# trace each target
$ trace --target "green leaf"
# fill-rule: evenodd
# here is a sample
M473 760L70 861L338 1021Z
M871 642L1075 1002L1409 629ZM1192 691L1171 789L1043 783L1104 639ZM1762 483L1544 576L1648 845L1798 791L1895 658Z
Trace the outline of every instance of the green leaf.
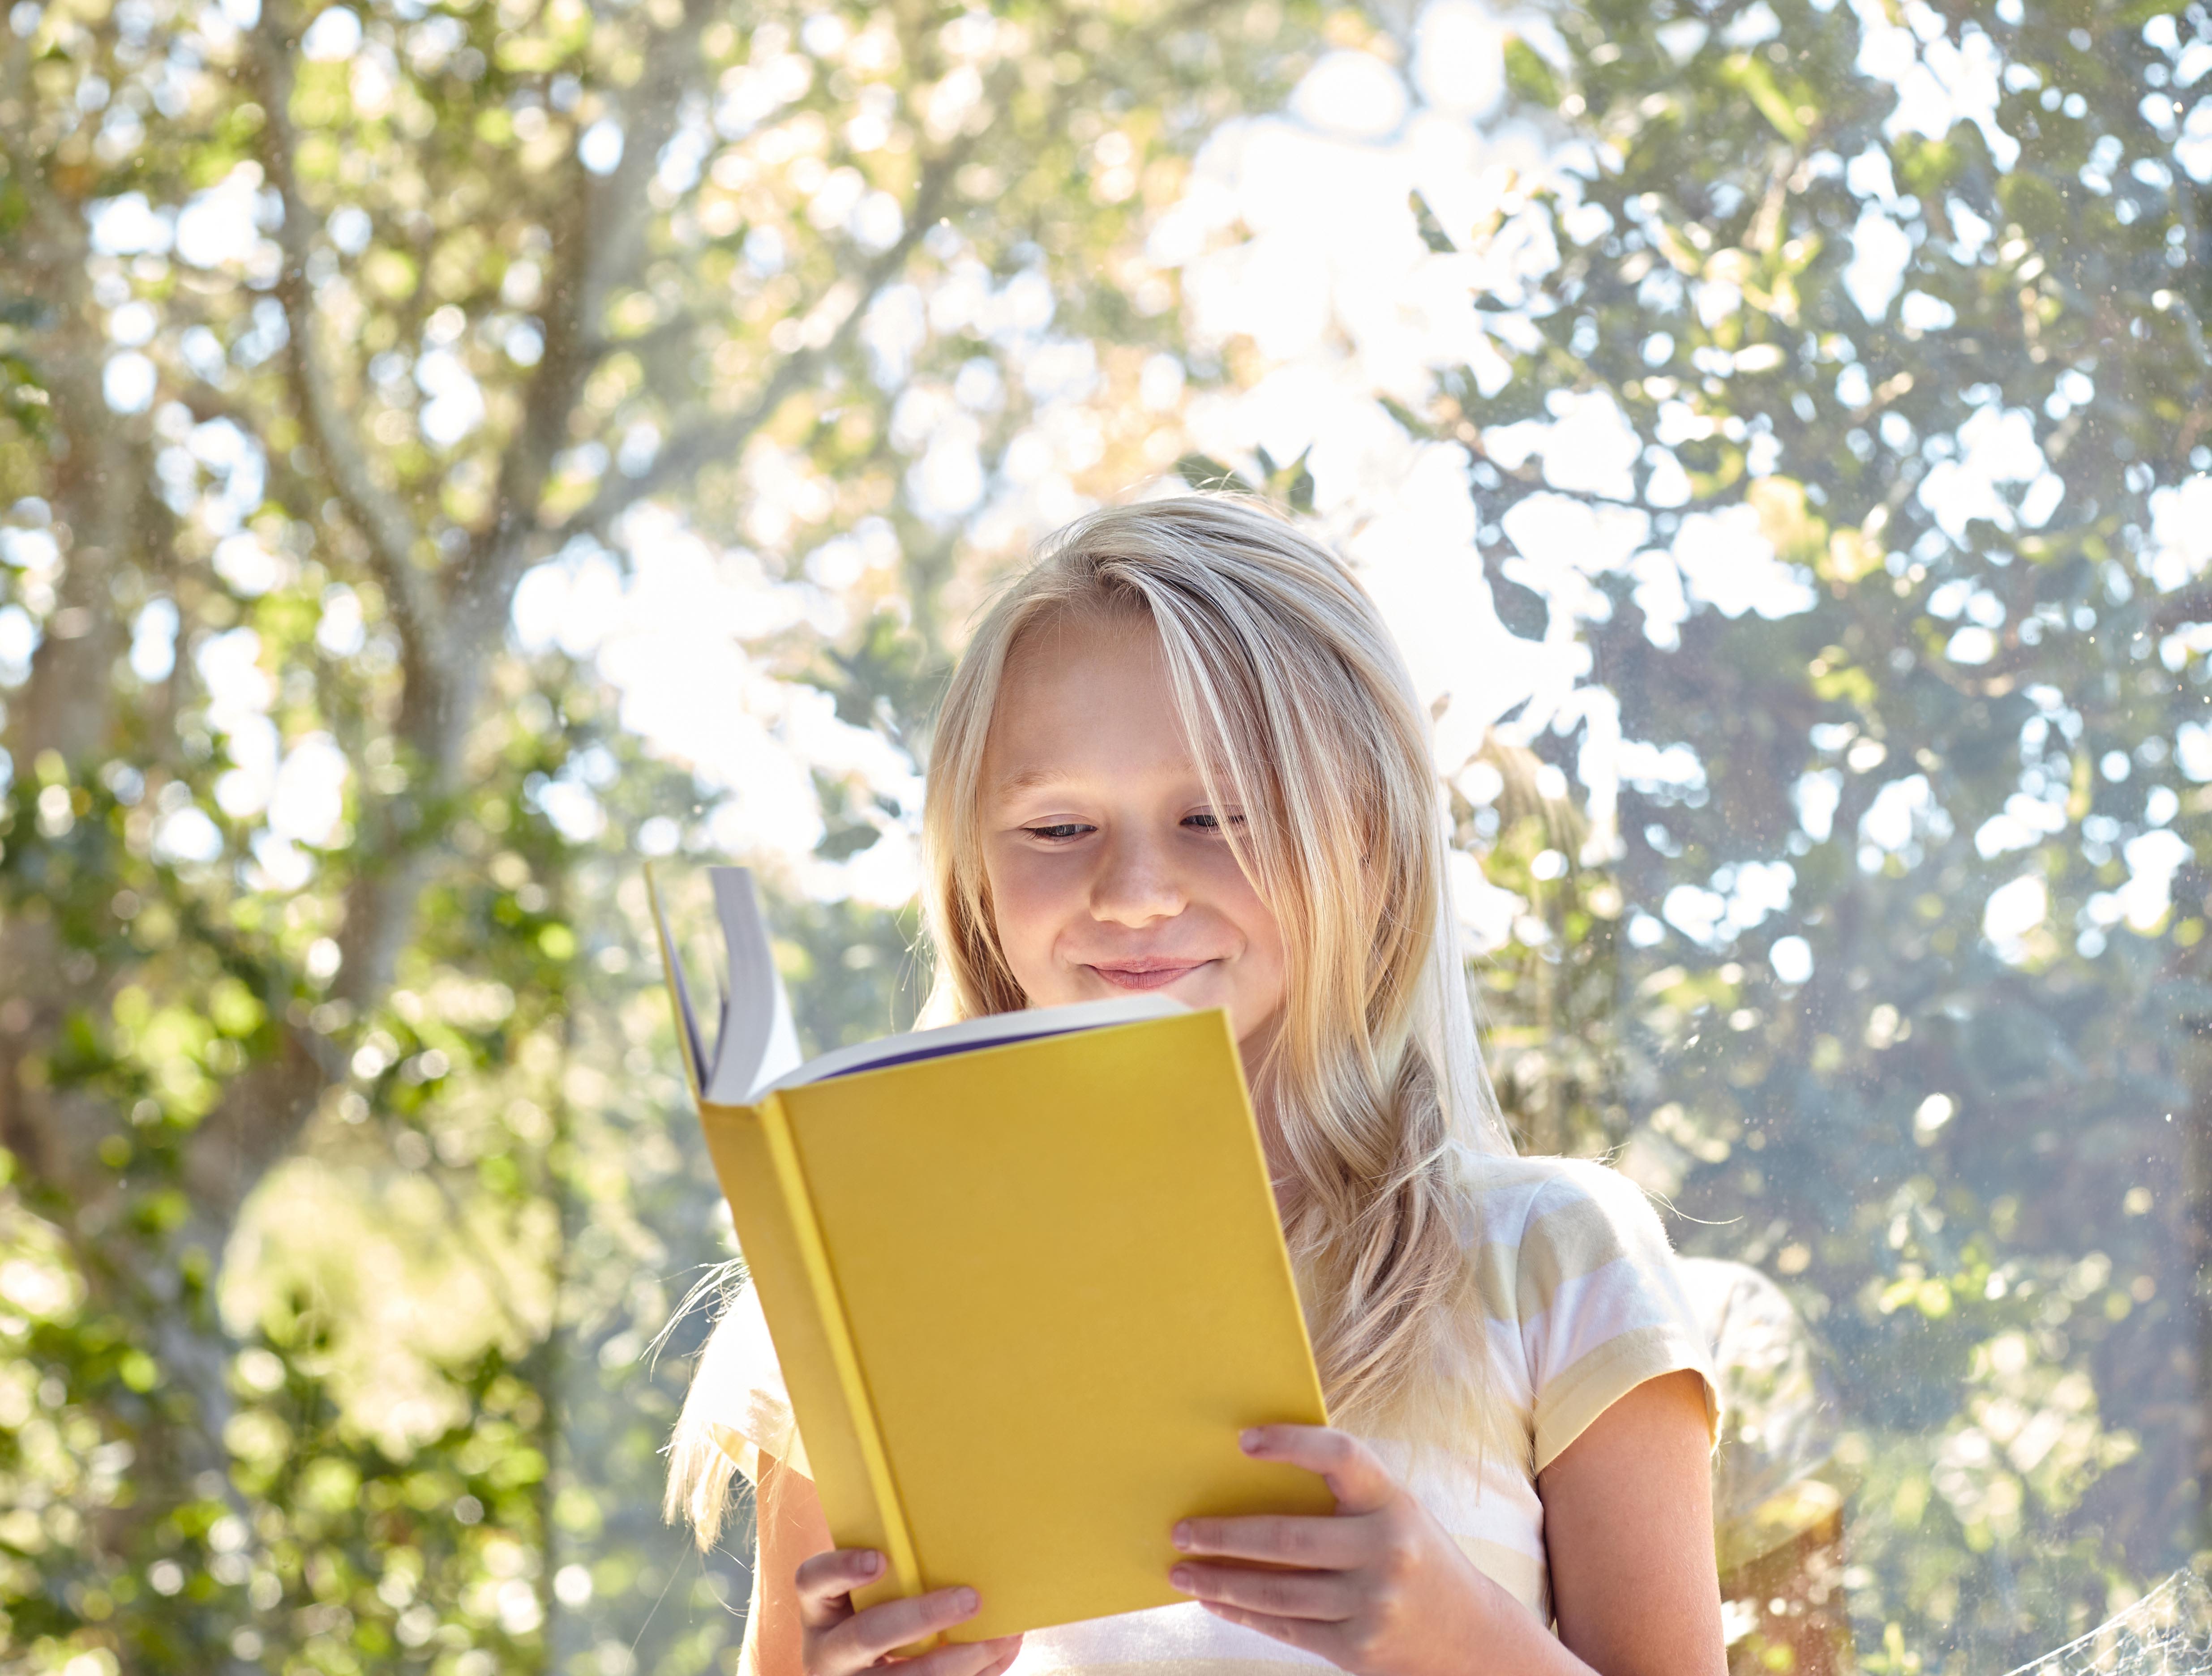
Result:
M1742 91L1776 131L1794 146L1804 143L1808 126L1777 85L1767 63L1747 52L1731 54L1722 65L1722 77Z
M1435 428L1396 398L1387 394L1377 396L1377 401L1396 422L1410 434L1425 440L1435 440L1437 434Z
M1417 189L1408 193L1408 204L1414 216L1417 228L1425 243L1431 251L1440 253L1453 253L1457 248L1420 192Z
M1256 492L1251 484L1233 469L1204 454L1193 452L1182 457L1176 463L1175 471L1191 488L1210 491L1224 491L1249 495Z
M1553 71L1539 53L1518 35L1509 35L1504 49L1507 83L1511 93L1521 100L1555 109L1564 95Z

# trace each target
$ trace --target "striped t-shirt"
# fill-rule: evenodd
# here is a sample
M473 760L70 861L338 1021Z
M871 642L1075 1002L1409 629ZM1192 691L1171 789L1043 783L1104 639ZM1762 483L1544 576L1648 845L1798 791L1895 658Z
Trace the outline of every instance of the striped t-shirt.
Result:
M1390 1438L1364 1440L1486 1574L1549 1622L1550 1591L1538 1475L1614 1401L1646 1381L1675 1370L1693 1369L1704 1378L1710 1426L1718 1428L1718 1395L1706 1345L1680 1283L1663 1229L1640 1190L1614 1171L1589 1161L1462 1153L1458 1160L1475 1217L1476 1294L1481 1298L1500 1436L1525 1448L1411 1447ZM1259 1666L1327 1666L1327 1661L1218 1618L1191 1602L1029 1632L1009 1676L1068 1673L1118 1676L1264 1676ZM749 1288L734 1304L729 1331L716 1333L696 1377L722 1394L713 1409L717 1439L751 1479L764 1453L805 1473L807 1462L757 1303Z

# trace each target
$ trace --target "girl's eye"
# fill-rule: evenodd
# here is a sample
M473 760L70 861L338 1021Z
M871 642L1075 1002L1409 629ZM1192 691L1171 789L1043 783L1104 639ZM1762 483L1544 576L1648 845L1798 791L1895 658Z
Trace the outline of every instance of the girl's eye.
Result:
M1231 811L1225 817L1211 811L1202 811L1186 817L1183 824L1195 826L1206 831L1219 831L1227 827L1242 828L1245 823L1245 817L1241 813Z
M1065 841L1082 835L1095 829L1087 824L1077 823L1060 823L1023 829L1034 835L1049 841Z

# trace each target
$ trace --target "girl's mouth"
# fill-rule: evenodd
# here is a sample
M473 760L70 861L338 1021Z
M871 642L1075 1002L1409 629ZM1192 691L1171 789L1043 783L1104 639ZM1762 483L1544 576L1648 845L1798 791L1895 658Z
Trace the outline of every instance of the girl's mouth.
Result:
M1109 983L1126 989L1145 991L1161 989L1210 962L1196 961L1168 962L1146 962L1119 965L1092 964L1089 969Z

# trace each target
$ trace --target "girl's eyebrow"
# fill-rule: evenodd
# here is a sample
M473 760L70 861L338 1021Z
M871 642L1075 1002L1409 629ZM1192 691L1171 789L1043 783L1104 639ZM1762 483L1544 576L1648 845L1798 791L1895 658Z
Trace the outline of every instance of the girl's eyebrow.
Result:
M1014 769L1000 778L995 789L999 796L1006 797L1065 781L1069 777L1065 770L1050 766L1038 765Z

